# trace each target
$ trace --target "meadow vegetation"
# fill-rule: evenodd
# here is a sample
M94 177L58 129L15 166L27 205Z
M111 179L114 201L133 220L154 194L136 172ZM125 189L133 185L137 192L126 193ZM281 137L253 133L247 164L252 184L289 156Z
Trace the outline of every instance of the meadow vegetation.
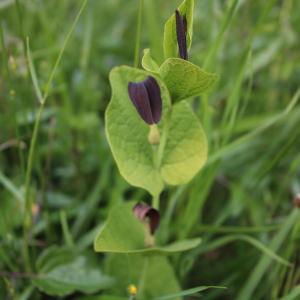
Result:
M131 186L121 176L110 149L105 131L105 112L111 97L109 74L112 68L121 65L142 67L141 62L144 48L150 48L153 56L160 65L163 61L163 25L182 1L148 0L108 0L1 0L0 5L0 275L0 299L70 299L93 300L156 299L190 299L200 292L201 299L274 300L300 299L300 105L300 2L295 0L267 1L233 0L195 0L193 32L193 44L189 53L189 60L209 72L218 74L218 79L209 93L194 97L188 101L203 126L208 142L208 159L199 173L187 184L167 187L160 196L161 223L159 229L159 240L163 245L181 240L202 238L202 242L191 250L148 261L147 271L140 255L134 257L94 253L94 240L110 213L120 220L124 217L115 207L130 200L152 202L148 191ZM225 287L208 290L209 286Z

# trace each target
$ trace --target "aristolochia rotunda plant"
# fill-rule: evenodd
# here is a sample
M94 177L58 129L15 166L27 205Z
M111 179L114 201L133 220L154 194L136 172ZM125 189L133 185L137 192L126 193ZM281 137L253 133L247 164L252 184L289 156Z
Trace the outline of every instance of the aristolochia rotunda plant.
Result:
M143 70L126 66L115 67L110 74L110 81L112 88L112 97L106 112L106 134L115 160L122 176L132 185L146 190L154 197L151 205L136 201L128 202L113 207L106 222L101 229L94 243L95 251L114 253L108 257L107 271L118 278L119 284L114 294L123 296L129 284L131 296L140 299L151 299L168 294L177 293L180 289L172 268L165 256L175 252L185 251L195 247L200 243L200 238L174 242L168 245L159 245L155 236L160 223L159 204L159 196L166 186L182 185L190 181L203 166L207 158L207 140L199 120L190 106L188 99L208 92L218 77L214 74L208 73L196 65L188 61L188 52L191 46L194 0L185 0L165 24L163 48L165 60L160 66L152 57L149 49L145 49L142 61ZM139 285L142 275L145 279L141 288ZM159 284L156 277L160 278L165 284Z

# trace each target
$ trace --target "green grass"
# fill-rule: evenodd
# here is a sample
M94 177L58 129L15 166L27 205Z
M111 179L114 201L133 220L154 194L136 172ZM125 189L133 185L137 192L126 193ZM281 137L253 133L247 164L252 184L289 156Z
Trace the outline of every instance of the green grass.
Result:
M121 1L78 0L25 0L0 2L0 259L0 299L58 299L44 294L31 284L38 271L36 262L43 252L52 245L76 247L78 254L92 256L96 267L104 270L106 257L94 254L92 244L99 227L105 220L111 207L125 200L138 199L148 201L150 196L142 190L131 187L121 178L108 146L104 132L104 112L110 98L108 74L114 65L137 65L138 51L150 46L156 59L161 62L163 25L180 1ZM192 105L202 121L209 140L209 157L205 168L188 184L179 188L169 187L160 200L163 216L160 237L163 242L200 236L204 242L197 248L183 254L172 256L171 260L183 290L188 290L197 286L225 286L227 289L209 289L202 294L202 299L295 299L299 298L300 225L299 210L293 207L293 197L300 192L300 108L299 104L300 90L300 2L295 0L273 1L234 0L230 1L206 0L196 2L193 45L190 55L192 61L221 76L211 95L193 99ZM84 293L76 292L75 299L96 299L100 292L92 298L86 298ZM142 18L138 15L141 2L144 6Z

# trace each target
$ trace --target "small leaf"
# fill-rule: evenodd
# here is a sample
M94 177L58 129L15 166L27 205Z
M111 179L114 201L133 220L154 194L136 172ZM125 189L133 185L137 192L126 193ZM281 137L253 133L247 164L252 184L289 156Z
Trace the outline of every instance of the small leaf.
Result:
M174 57L178 57L178 48L176 28L175 10L174 8L174 13L167 21L165 25L164 34L164 42L163 42L165 58ZM194 0L184 0L178 8L178 10L181 16L185 16L187 23L187 48L190 49L192 41L193 29L193 16L194 4Z
M206 136L199 121L194 113L189 106L186 101L182 101L173 106L172 114L170 120L170 126L168 132L168 136L162 161L161 173L165 182L172 185L177 185L186 183L200 170L206 161L208 149Z
M149 127L141 118L135 109L129 97L127 87L129 82L138 82L146 79L148 73L144 71L124 66L113 69L110 74L110 80L112 88L112 97L106 112L106 130L107 136L112 152L122 176L131 184L135 186L141 187L149 191L152 195L156 195L160 193L163 187L163 182L158 169L154 166L153 157L153 149L148 140ZM162 111L163 115L170 108L170 102L169 93L163 82L157 77L153 76L159 84L163 103L163 107ZM159 126L163 126L161 121Z
M112 290L112 294L119 296L125 296L129 284L134 284L137 288L138 295L137 299L155 299L161 295L172 294L180 292L180 287L172 267L166 257L158 256L145 257L145 256L136 254L126 255L128 256L114 254L108 258L105 271L111 276L115 277L119 285L115 285ZM175 297L176 300L183 299L180 297Z
M191 97L200 95L206 93L211 88L218 78L216 74L209 73L203 70L194 64L190 62L180 59L174 58L170 58L165 61L161 66L159 70L159 74L163 79L169 90L171 94L172 102L174 103L181 100Z
M86 293L92 293L100 290L109 288L113 285L114 281L113 279L101 273L98 267L93 265L85 255L77 255L71 248L64 248L52 247L44 252L38 260L37 264L38 278L33 280L34 285L47 294L54 296L65 296L75 292L76 291L80 291Z
M144 54L142 60L142 65L145 70L154 73L158 73L159 71L159 66L156 61L152 58L150 51L150 49L144 49Z
M131 202L115 206L111 211L106 222L95 239L94 244L94 248L96 252L127 253L132 253L150 255L166 255L178 252L186 251L196 247L200 244L201 240L199 238L188 240L179 241L166 246L145 247L145 231L144 224L139 219L134 216L133 209L136 204L137 203Z

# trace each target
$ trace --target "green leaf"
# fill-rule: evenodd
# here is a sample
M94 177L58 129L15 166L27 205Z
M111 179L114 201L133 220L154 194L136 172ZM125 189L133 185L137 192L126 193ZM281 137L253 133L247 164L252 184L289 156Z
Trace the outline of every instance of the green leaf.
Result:
M137 287L138 295L137 299L152 300L162 295L178 293L181 290L172 267L166 257L160 256L154 256L146 257L142 255L135 254L127 255L128 256L114 254L109 257L106 266L106 272L117 280L118 284L113 287L111 293L118 296L125 296L127 293L127 288L129 284L133 284ZM177 296L175 300L181 300L181 297Z
M154 166L153 159L153 150L148 141L149 126L142 120L136 111L128 95L127 85L131 81L135 82L144 80L149 74L144 71L124 66L113 69L110 74L110 81L112 88L112 97L106 112L106 130L107 136L112 152L122 176L131 184L135 186L141 187L147 190L153 195L157 195L163 190L163 182L158 169ZM170 99L168 90L160 79L154 76L160 86L163 103L163 118L170 106Z
M159 72L160 76L162 77L170 92L173 103L187 98L197 96L208 92L219 77L215 74L206 72L193 63L181 59L175 58L170 58L165 61L160 67Z
M78 291L86 293L93 293L100 290L109 288L113 285L114 281L112 278L102 274L97 266L93 265L85 255L77 255L71 248L64 248L52 247L44 252L39 258L37 264L38 278L33 280L34 285L47 294L54 296L65 296Z
M107 109L106 116L106 128L108 140L121 174L130 184L144 188L150 192L154 196L159 194L163 190L164 183L175 185L186 183L199 171L206 161L207 155L207 142L205 134L198 119L186 102L179 103L170 108L170 100L168 91L164 84L159 78L155 77L160 86L163 102L163 113L161 122L159 124L159 129L161 133L161 141L158 149L154 150L148 141L149 126L141 119L131 102L128 95L127 86L130 81L141 81L149 74L143 71L123 66L116 68L111 72L110 79L113 91L111 101ZM157 150L156 160L155 161L154 154Z
M148 255L166 255L178 252L186 251L196 247L200 244L201 240L199 238L188 240L179 241L166 246L145 247L145 231L144 224L133 215L132 208L137 203L131 202L115 206L111 211L106 222L100 231L94 242L94 248L96 252L127 253L138 253Z
M168 136L162 160L161 173L164 180L167 184L175 185L187 183L203 166L207 158L207 141L206 136L199 121L194 113L185 100L173 106L172 114L169 121Z
M197 287L181 291L175 294L168 295L157 298L154 300L165 300L174 299L178 297L188 296L191 295L204 291L208 289L214 288L215 289L225 289L225 287L217 286L199 286L201 287Z
M159 78L155 77L160 86L163 102L163 113L161 122L159 124L159 129L161 133L161 143L155 151L148 141L149 126L142 120L136 111L128 95L127 85L131 81L137 82L145 79L149 75L144 71L123 66L113 69L110 75L110 79L112 87L112 98L106 113L106 128L108 140L121 174L132 185L141 187L149 191L154 196L159 194L162 190L165 183L173 185L182 184L188 182L201 168L205 162L207 157L207 144L206 137L196 116L186 102L179 103L170 108L170 100L168 91L164 84ZM153 155L157 150L156 161Z
M144 248L144 244L145 232L143 224L135 217L132 210L135 204L134 202L118 205L112 208L112 209L105 224L104 224L95 240L94 246L95 252L106 252L127 253L133 251L140 250Z
M176 31L176 27L175 12L167 21L165 24L164 33L164 40L163 45L165 58L174 57L178 57L178 48ZM192 43L193 27L193 16L194 4L194 0L184 0L178 8L180 14L186 16L187 24L187 48L190 49Z
M145 70L154 73L158 73L159 71L159 66L156 61L152 58L150 51L150 49L144 49L144 54L142 60L142 65Z

